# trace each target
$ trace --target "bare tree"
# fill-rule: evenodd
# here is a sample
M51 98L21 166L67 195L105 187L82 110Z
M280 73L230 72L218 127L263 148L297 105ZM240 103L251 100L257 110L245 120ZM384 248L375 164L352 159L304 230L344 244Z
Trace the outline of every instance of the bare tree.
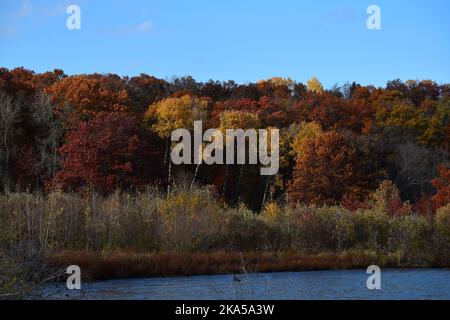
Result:
M409 142L398 145L395 151L395 162L397 169L397 173L396 184L400 186L403 191L410 197L421 195L430 191L431 185L431 181L438 173L439 164L443 162L448 157L443 150L431 150L421 146L413 142Z
M51 103L50 98L47 94L39 93L35 98L33 102L33 111L32 116L34 124L43 130L36 139L37 145L39 149L41 161L40 166L45 169L45 172L48 177L53 177L56 173L59 167L59 157L57 151L61 144L63 139L64 131L61 121L54 115L54 107Z
M2 172L3 188L6 190L10 188L10 161L12 153L12 146L13 134L15 125L18 121L21 108L21 103L9 96L3 93L0 93L0 129L1 139L2 165L3 169Z

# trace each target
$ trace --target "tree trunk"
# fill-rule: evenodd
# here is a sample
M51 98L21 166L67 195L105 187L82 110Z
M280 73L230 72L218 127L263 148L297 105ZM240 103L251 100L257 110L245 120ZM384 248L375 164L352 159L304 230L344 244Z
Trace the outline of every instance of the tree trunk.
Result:
M225 165L225 174L223 188L223 195L226 199L226 188L228 176L228 167L229 166Z
M242 175L244 165L240 165L240 168L238 180L236 189L236 193L238 201L239 203L240 197L240 193L239 195L240 189L240 187Z
M261 206L261 210L260 210L261 212L264 208L264 206L266 198L268 188L271 177L272 176L268 176L268 178L266 180L265 188L262 201Z
M3 179L4 179L3 183L4 191L9 191L9 178L10 174L9 170L9 166L10 152L7 139L8 135L8 129L6 123L5 125L3 137L3 142L5 149L5 159L4 174Z
M191 190L195 182L195 180L197 176L198 172L201 162L199 162L196 167L195 171L194 176L190 184L189 190L190 188Z
M171 178L171 165L172 161L169 161L168 170L168 179L167 192L167 196L168 196L170 192Z

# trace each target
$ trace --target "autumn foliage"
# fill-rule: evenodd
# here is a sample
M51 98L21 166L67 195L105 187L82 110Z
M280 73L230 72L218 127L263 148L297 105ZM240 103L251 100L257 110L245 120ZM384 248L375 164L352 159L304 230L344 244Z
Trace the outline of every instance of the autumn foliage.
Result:
M436 194L432 197L433 206L435 210L446 205L450 203L450 167L443 165L440 168L440 176L434 179L433 179L432 183L437 190Z
M107 194L116 189L137 189L148 185L171 186L186 180L190 184L213 185L221 200L231 205L244 204L259 213L267 202L314 204L318 205L341 204L353 210L370 206L370 195L385 181L391 181L394 193L390 214L417 213L430 216L449 203L449 186L450 86L429 80L390 80L384 88L349 83L326 89L315 76L305 84L289 79L276 77L242 85L232 81L216 81L198 82L189 75L168 81L144 74L129 78L111 74L67 75L61 70L38 73L22 68L12 69L0 68L0 176L2 190L47 189L60 188L80 191L91 189ZM234 127L276 128L280 130L280 169L277 175L269 178L260 177L258 165L171 166L169 158L171 132L178 128L192 129L194 120L202 120L204 129Z
M78 127L66 134L66 142L59 151L63 159L61 163L62 168L50 183L51 186L67 189L79 190L88 186L99 192L105 193L118 189L126 189L130 187L138 188L147 185L160 175L158 159L159 155L158 150L152 149L151 144L155 139L150 132L140 127L133 117L111 113L99 113L91 120L80 123Z
M339 203L343 196L348 193L357 188L360 181L364 178L357 168L358 160L355 150L348 146L343 136L336 132L327 132L307 141L298 160L294 170L293 180L289 188L289 193L290 197L293 202L303 202L317 204L334 204Z

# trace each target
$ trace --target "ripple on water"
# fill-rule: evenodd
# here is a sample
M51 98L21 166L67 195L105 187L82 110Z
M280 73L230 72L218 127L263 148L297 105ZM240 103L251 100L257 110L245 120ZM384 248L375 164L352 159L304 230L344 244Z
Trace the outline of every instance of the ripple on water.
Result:
M369 275L363 270L345 270L263 273L239 275L240 282L231 275L223 275L180 277L129 279L102 281L83 284L83 290L79 292L70 291L66 289L64 284L51 284L44 288L38 293L46 298L59 299L166 299L170 300L241 299L359 299L450 299L450 269L387 269L382 271L381 278L381 290L367 290L366 282Z

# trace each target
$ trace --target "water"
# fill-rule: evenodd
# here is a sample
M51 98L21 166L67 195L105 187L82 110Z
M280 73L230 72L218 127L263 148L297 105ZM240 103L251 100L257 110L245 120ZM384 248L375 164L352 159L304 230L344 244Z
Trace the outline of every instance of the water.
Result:
M216 299L273 299L277 300L288 299L450 299L450 269L383 269L381 275L381 290L368 290L366 284L368 276L365 270L347 270L263 273L239 275L240 282L233 279L233 275L225 275L155 278L129 279L84 283L81 291L69 291L64 284L51 284L44 288L40 293L42 297L53 299L145 299L156 300L160 299L177 300L191 299L195 300Z

